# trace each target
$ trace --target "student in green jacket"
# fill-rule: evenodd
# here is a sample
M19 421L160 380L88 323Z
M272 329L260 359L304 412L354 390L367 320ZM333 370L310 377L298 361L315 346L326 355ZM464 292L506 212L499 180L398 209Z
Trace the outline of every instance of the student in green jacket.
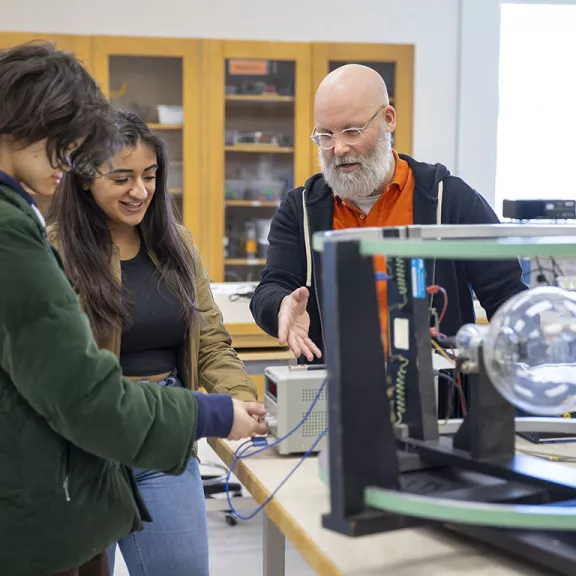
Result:
M44 45L27 45L0 53L0 574L8 576L108 575L106 547L143 527L141 522L150 520L129 467L141 467L178 475L186 469L195 439L204 436L239 438L266 431L258 421L264 409L254 402L241 402L223 394L202 395L180 387L161 387L153 383L137 383L124 379L117 358L107 350L99 350L85 316L63 270L62 264L47 239L43 219L25 188L47 196L68 169L90 173L90 158L101 156L100 144L111 145L117 136L109 107L94 81L73 56Z

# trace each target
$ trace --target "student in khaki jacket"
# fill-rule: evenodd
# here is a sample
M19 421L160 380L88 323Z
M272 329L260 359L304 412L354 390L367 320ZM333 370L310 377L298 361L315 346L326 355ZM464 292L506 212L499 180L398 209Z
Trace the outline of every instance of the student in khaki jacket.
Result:
M195 389L201 387L210 393L226 393L240 400L253 401L257 398L256 388L236 354L210 290L209 279L189 231L177 223L172 200L166 186L168 160L164 143L132 112L119 111L117 120L123 147L108 167L105 162L101 167L102 176L94 178L72 173L65 176L54 198L50 219L54 224L49 230L49 237L62 255L66 271L75 287L98 343L118 356L125 376L135 381L155 382L158 386ZM119 545L131 575L159 574L204 576L208 574L208 542L203 488L197 459L192 456L184 475L170 478L161 472L138 468L133 470L139 489L154 521L141 532L120 540ZM115 545L108 553L113 567Z

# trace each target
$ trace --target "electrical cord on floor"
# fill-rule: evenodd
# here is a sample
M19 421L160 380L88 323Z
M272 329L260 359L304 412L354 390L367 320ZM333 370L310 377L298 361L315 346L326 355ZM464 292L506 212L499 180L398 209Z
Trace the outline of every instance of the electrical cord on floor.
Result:
M267 437L256 437L242 443L235 451L235 457L227 473L225 485L225 490L229 508L233 515L240 520L250 520L260 513L264 508L275 496L280 489L315 449L327 432L328 428L323 431L314 442L309 450L305 453L297 464L283 480L280 484L265 501L254 512L247 516L243 516L238 513L233 506L229 491L229 485L231 476L238 461L244 458L252 457L280 444L293 434L302 426L309 416L320 398L326 386L327 380L326 378L321 385L307 411L297 425L282 437L268 444ZM256 448L256 450L246 453L252 448Z

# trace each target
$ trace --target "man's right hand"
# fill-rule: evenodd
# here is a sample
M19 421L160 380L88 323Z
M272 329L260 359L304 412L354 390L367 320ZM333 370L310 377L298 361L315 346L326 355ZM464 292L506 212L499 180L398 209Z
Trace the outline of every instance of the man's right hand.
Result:
M257 435L263 435L267 433L267 427L265 423L258 420L257 418L263 418L266 412L265 408L262 404L255 402L244 402L232 398L234 410L234 422L227 440L239 440Z
M321 358L321 352L308 335L310 324L310 318L306 309L309 296L308 288L302 287L296 290L282 300L278 316L278 333L280 345L284 346L288 345L293 354L298 358L302 355L306 357L308 361L312 362L315 356Z

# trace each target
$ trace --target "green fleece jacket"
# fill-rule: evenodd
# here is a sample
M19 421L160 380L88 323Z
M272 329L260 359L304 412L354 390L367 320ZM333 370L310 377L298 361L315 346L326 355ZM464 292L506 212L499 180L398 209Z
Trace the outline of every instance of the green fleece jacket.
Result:
M117 359L108 350L99 350L93 339L87 318L80 310L78 300L68 282L56 253L47 241L44 229L30 204L12 188L0 183L0 575L5 576L44 576L81 565L119 539L142 527L142 520L149 520L127 466L154 469L176 474L182 472L189 458L195 439L199 400L188 389L180 388L161 389L154 384L136 384L123 379Z

